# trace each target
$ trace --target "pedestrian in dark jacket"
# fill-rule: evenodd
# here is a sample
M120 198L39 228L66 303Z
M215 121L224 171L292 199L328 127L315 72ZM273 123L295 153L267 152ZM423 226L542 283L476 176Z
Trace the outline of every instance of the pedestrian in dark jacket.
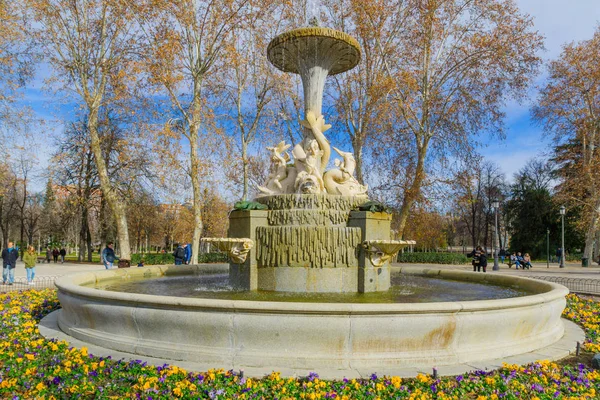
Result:
M50 248L48 247L47 246L46 255L46 263L49 264L52 256L52 252Z
M473 251L467 255L472 258L473 272L480 272L483 268L483 272L486 272L487 264L487 253L483 250L481 246L479 246Z
M64 263L66 254L66 250L63 248L65 247L61 248L59 253L61 258L61 263L65 264Z
M3 284L13 285L16 265L17 260L19 256L18 249L15 248L13 242L9 242L7 248L3 249L1 254L3 261L3 275L2 273L3 280Z
M189 244L186 244L184 248L185 252L185 256L184 260L185 264L190 264L192 256L192 245L188 243Z
M58 261L59 252L57 248L54 248L52 252L53 258L54 263L57 263Z
M101 255L102 261L105 267L105 269L109 269L113 268L113 264L115 260L119 260L119 258L115 255L113 247L113 242L108 242L106 248L103 250Z
M185 258L185 252L184 248L179 244L176 244L176 248L173 254L175 261L175 265L182 265L183 262Z

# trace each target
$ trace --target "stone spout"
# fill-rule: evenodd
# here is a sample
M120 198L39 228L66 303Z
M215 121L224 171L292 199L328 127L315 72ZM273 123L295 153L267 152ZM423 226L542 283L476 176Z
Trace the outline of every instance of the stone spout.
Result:
M221 251L227 253L231 261L236 264L241 264L245 263L247 256L254 244L253 240L246 238L203 238L201 241L213 244Z
M392 260L402 248L416 244L416 241L412 240L368 240L363 242L363 247L368 254L368 257L372 265L377 268L381 267L387 262Z

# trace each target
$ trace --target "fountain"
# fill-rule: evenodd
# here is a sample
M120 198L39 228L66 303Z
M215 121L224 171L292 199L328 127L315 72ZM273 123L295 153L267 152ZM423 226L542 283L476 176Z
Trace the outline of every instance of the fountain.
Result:
M82 274L60 278L56 284L63 309L55 314L59 328L71 337L106 348L141 355L194 362L205 367L244 368L259 375L268 370L280 370L289 375L327 369L329 376L361 376L374 371L396 373L401 369L460 364L471 370L472 364L536 351L543 353L563 337L565 330L561 316L568 290L560 285L517 277L430 268L402 268L392 274L390 263L401 249L415 242L391 239L391 215L368 204L367 188L353 177L355 163L352 153L333 148L341 156L334 168L327 170L331 153L330 143L324 134L329 128L321 112L325 77L347 71L360 61L359 44L347 34L323 27L313 26L284 33L273 39L267 49L269 60L280 70L301 74L305 100L302 141L288 154L289 145L284 142L268 147L272 162L270 174L255 200L262 206L231 211L228 238L205 238L230 256L229 266L163 266ZM401 299L410 290L418 302L420 286L432 286L426 302L408 303ZM451 286L458 288L454 296L443 296ZM402 287L402 279L419 283ZM179 284L188 292L171 290ZM537 355L519 359L533 361ZM491 292L505 293L496 297Z

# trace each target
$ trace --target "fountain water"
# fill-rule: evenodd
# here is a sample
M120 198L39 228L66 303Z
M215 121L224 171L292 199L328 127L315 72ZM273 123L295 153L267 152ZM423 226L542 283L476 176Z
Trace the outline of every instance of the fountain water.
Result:
M400 249L415 242L391 240L390 213L374 212L365 207L367 188L355 179L353 154L333 148L343 158L329 171L330 145L324 134L329 128L321 113L325 77L352 69L360 60L360 46L350 35L330 29L314 26L285 32L273 39L268 48L268 59L280 70L301 74L305 96L304 139L292 149L293 165L285 141L267 149L271 154L272 170L256 201L267 208L231 211L228 238L205 238L230 255L232 262L226 269L206 266L155 267L94 273L62 278L57 282L62 309L58 315L58 326L69 335L94 344L131 353L178 360L187 360L223 368L266 368L300 373L322 368L330 369L330 376L354 376L384 369L393 373L396 368L468 363L525 353L554 344L564 335L561 315L568 290L560 285L515 277L426 268L403 268L399 275L452 279L476 284L508 286L516 291L508 298L464 301L467 296L416 304L388 302L391 283L390 262ZM200 293L199 299L165 295L170 291L157 286L149 294L124 292L118 285L109 290L98 290L115 283L164 278L160 284L171 285L186 281L195 286L205 274L228 275L226 288L234 293L215 296ZM295 296L306 293L329 300L306 302ZM363 304L361 298L378 299L382 300ZM243 293L258 293L256 298ZM337 304L335 298L348 300ZM464 283L464 290L474 287Z

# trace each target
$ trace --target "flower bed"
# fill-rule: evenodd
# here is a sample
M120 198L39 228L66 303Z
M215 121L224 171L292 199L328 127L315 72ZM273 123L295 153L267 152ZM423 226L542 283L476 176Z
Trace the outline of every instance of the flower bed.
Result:
M95 357L85 349L69 348L66 343L46 340L38 333L37 324L42 317L60 307L54 290L39 291L29 291L0 295L0 398L26 399L77 398L132 398L155 399L188 398L245 399L385 399L389 398L414 399L598 399L597 389L600 385L600 372L588 369L583 365L574 367L543 361L526 366L506 365L499 370L490 372L478 371L458 376L436 379L428 375L420 375L413 379L372 375L369 379L357 380L325 381L314 374L302 379L282 378L275 372L261 379L244 378L231 371L213 370L203 373L189 373L175 366L150 366L140 361L125 362ZM565 316L582 325L586 332L585 350L600 351L600 303L569 295Z

